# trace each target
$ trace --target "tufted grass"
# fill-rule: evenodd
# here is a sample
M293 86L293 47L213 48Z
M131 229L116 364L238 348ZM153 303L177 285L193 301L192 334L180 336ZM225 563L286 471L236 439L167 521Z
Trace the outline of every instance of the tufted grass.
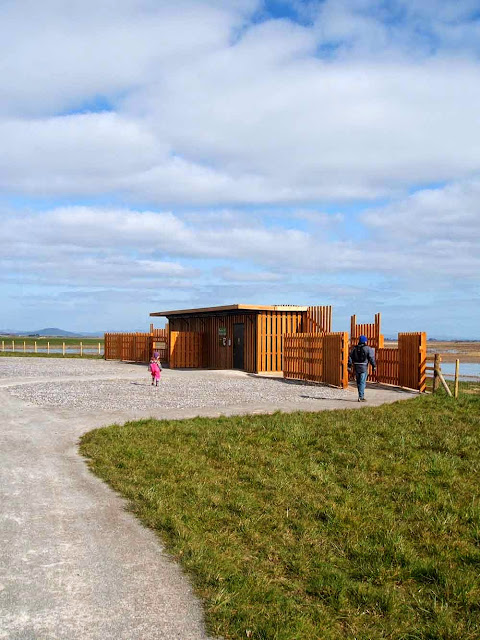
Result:
M454 401L439 394L362 410L193 419L178 421L143 420L92 431L81 439L81 451L94 471L127 499L133 512L160 535L170 552L183 564L204 604L209 633L229 639L286 640L380 639L413 640L477 640L480 636L480 445L480 396L473 392Z

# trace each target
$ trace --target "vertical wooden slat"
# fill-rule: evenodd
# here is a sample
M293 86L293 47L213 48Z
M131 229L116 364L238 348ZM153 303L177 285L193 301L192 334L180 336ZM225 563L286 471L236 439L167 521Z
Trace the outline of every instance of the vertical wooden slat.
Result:
M327 333L331 332L332 306L310 306L307 311L304 318L304 326L300 329L302 333Z
M110 360L114 359L119 360L139 362L146 362L150 359L153 348L154 337L149 333L106 333L104 339L104 356L106 360Z
M301 333L284 334L284 377L325 383L344 388L348 385L347 367L348 349L348 336L346 332L328 334L312 333Z

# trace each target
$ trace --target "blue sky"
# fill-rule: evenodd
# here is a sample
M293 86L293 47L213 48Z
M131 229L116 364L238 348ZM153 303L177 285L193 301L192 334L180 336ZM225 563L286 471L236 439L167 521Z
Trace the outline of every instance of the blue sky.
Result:
M0 329L30 330L52 325L79 331L148 329L150 311L222 304L333 304L335 329L348 329L351 313L366 323L381 310L385 335L394 336L397 331L426 330L431 337L479 338L480 224L480 15L477 2L335 0L300 2L241 0L178 0L174 3L149 0L86 0L81 3L27 0L0 6L2 97L0 104L0 208L2 235L0 246Z

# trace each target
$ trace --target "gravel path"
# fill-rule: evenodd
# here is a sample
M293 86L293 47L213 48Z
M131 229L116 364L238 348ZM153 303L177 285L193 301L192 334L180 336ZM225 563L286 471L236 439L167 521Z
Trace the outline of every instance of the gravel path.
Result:
M105 365L114 364L119 365L126 370L135 370L136 365L132 365L116 363L109 363L99 359L44 358L38 357L12 357L0 357L0 379L5 378L29 378L40 377L53 378L67 376L89 376L108 371Z
M196 415L195 410L211 414L253 411L292 410L315 410L337 408L356 408L356 392L353 386L344 390L295 381L287 381L279 376L257 376L240 371L190 370L163 370L159 387L152 387L147 366L113 361L52 358L48 359L18 358L0 358L0 387L16 398L33 405L85 412L110 412L128 419L141 414L162 417L180 417ZM367 392L369 403L375 405L406 398L412 394L393 388L383 388L372 384Z
M151 387L147 366L97 360L0 357L0 531L0 640L175 640L208 640L201 607L180 569L163 551L160 541L131 515L120 498L89 471L78 451L78 439L84 432L116 422L152 417L172 419L210 415L346 408L361 410L365 405L357 403L355 388L341 390L230 371L164 370L159 388ZM413 394L373 385L366 391L370 406L407 398Z
M145 366L127 365L114 362L104 362L103 366L86 361L73 361L71 366L62 361L51 360L50 370L37 367L31 378L22 379L19 384L9 384L8 391L13 395L27 402L42 406L73 408L84 411L101 410L139 410L143 411L166 408L223 408L233 404L248 406L268 403L275 407L294 402L300 407L309 401L317 399L344 400L351 397L350 391L284 381L280 378L265 378L249 375L242 372L164 370L158 387L152 387L149 374ZM11 375L17 373L15 367L10 366ZM41 374L47 375L50 379L41 381ZM64 379L59 380L63 373Z

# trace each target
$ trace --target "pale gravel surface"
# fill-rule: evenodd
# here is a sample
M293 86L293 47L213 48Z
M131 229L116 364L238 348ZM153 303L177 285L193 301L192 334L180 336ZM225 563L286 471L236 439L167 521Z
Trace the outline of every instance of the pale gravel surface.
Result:
M37 357L0 357L0 378L14 378L19 377L23 378L44 377L50 378L68 376L87 376L91 375L104 374L115 371L114 375L118 374L120 371L133 372L138 368L138 365L114 362L106 362L102 359L45 358ZM108 366L113 364L113 368Z
M232 405L241 406L269 404L273 406L294 403L300 408L313 400L343 400L351 397L351 390L342 390L322 386L285 381L281 378L261 377L235 371L164 370L158 387L152 387L146 366L114 362L50 359L33 365L24 378L26 360L8 358L8 374L11 378L24 377L19 380L11 380L7 389L13 395L27 402L42 406L51 406L82 410L137 410L187 408L224 408ZM1 361L0 366L0 377L6 377ZM73 378L60 381L59 377Z
M176 419L193 417L304 410L362 409L366 406L356 401L356 389L341 390L314 385L290 383L279 379L258 377L235 371L165 370L159 388L151 388L147 366L97 360L0 357L0 530L0 640L209 640L204 627L202 609L181 571L164 552L159 540L126 511L124 502L88 470L77 449L79 437L87 431L116 422L150 417ZM367 392L369 407L408 398L415 394L369 384Z
M78 439L85 432L112 422L112 415L125 422L127 412L83 411L72 404L77 394L96 393L94 380L145 380L146 368L99 361L64 359L0 358L0 640L210 640L204 626L202 607L183 572L165 552L160 540L127 511L125 502L93 474L78 453ZM72 406L52 406L46 394L50 390L61 389L63 397L70 400ZM10 392L17 389L36 390L36 404L29 404Z

